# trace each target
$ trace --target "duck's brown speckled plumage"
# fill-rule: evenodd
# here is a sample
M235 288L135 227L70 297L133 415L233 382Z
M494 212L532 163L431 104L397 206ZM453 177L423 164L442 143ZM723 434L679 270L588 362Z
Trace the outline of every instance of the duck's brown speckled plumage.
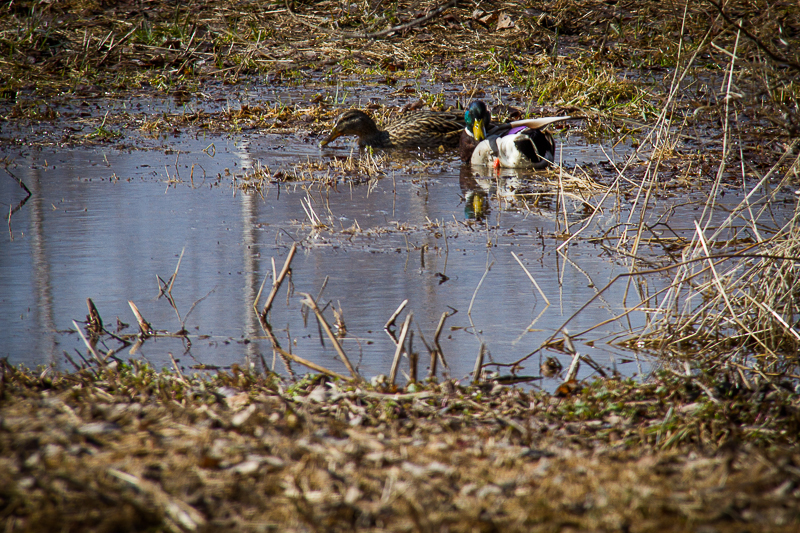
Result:
M385 130L379 129L372 118L364 112L357 110L348 110L340 116L330 134L320 143L323 147L340 136L354 135L359 137L359 145L377 148L420 148L446 146L451 147L458 145L465 122L462 112L439 112L425 111L410 113L402 116L387 126Z

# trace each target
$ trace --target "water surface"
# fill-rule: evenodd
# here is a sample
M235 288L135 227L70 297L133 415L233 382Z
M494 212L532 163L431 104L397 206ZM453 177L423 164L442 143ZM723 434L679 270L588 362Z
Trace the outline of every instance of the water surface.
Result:
M0 321L4 325L0 354L14 364L53 364L69 370L65 352L77 361L86 351L71 322L85 320L87 298L92 298L110 331L136 332L136 321L127 301L133 301L156 330L175 333L185 327L190 338L151 337L134 352L109 339L104 348L121 349L117 356L145 359L157 367L171 366L170 353L186 370L195 365L261 364L261 358L285 374L284 363L274 360L252 307L264 278L270 285L274 260L279 270L293 242L300 243L290 279L276 299L269 319L283 347L338 372L347 373L328 340L321 338L316 322L302 311L300 292L319 296L329 322L333 322L332 306L341 311L347 331L342 345L365 377L389 372L394 346L382 326L404 299L414 316L414 349L421 354L420 374L425 374L429 355L420 337L430 342L442 312L455 310L440 341L453 378L467 377L483 342L488 360L507 364L532 352L609 281L630 268L629 261L584 238L556 253L566 219L576 230L587 216L578 202L558 203L552 190L535 201L520 201L519 192L536 181L535 175L504 172L500 179L479 178L448 154L413 154L404 156L380 179L327 187L308 182L273 183L259 193L240 191L233 183L257 163L273 169L295 169L299 163L345 158L352 153L352 142L338 141L334 149L322 151L306 139L268 135L195 138L186 134L161 140L160 149L75 148L17 149L3 153L15 163L8 169L28 186L33 196L11 217L10 230L0 243ZM576 341L576 348L602 365L629 375L641 375L652 368L652 360L605 342L645 319L634 314L625 323L613 322ZM585 330L623 310L624 283L613 287L569 324L570 332ZM573 135L564 140L562 159L567 167L595 165L614 155ZM627 217L625 202L595 217L583 236L598 235ZM16 205L26 194L11 178L0 179L3 210ZM177 310L160 294L158 278L168 280L183 254L172 292ZM694 206L680 207L685 199L665 201L653 214L681 208L694 217ZM517 254L551 304L547 305L511 254ZM302 204L310 205L328 228L313 228ZM524 364L521 374L538 375L539 354ZM546 351L568 366L569 355ZM550 389L559 381L555 379L542 383ZM580 376L593 372L586 366Z

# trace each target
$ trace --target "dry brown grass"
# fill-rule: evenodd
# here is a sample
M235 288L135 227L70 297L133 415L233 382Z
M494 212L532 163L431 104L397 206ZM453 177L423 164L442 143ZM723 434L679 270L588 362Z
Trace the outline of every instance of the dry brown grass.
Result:
M778 165L750 190L750 194L720 225L701 227L703 220L698 221L694 238L685 244L683 254L684 263L675 268L675 276L655 315L656 319L638 339L639 343L676 353L691 353L693 358L735 363L751 372L767 372L773 375L799 374L796 355L800 346L800 332L797 327L800 284L797 273L800 256L800 231L797 212L787 221L774 220L778 225L770 227L762 220L772 204L772 199L782 188L796 181L800 162L790 149L786 154L790 169L779 184L768 185L770 177L785 167L783 163ZM713 208L713 198L706 207L709 218Z
M501 97L493 87L509 86L538 113L545 108L575 110L592 117L602 117L603 132L624 127L622 120L646 122L656 117L666 96L659 85L668 83L670 68L680 68L691 55L698 53L691 75L681 87L678 99L681 119L700 125L718 115L722 102L715 84L735 45L739 65L735 92L749 126L763 135L797 134L800 60L800 17L792 1L727 2L721 15L713 1L621 4L587 0L562 0L475 5L401 1L381 6L365 0L348 4L330 1L291 5L291 11L284 2L209 2L169 5L153 1L107 4L84 0L57 2L26 0L10 3L0 11L0 90L7 98L18 99L18 116L30 116L30 102L57 95L121 95L153 90L189 100L209 82L237 83L256 78L260 83L293 85L322 80L336 86L353 79L394 87L397 94L415 93L435 108L453 96L432 91L413 82L453 81L463 84L462 101L478 95ZM704 110L698 121L691 120L698 109ZM420 16L435 13L429 20Z
M364 388L315 378L289 385L272 375L258 376L238 368L209 378L154 372L146 366L109 366L67 375L26 372L2 366L0 445L0 504L6 531L92 530L97 531L215 531L228 528L240 531L499 531L678 531L709 526L716 531L793 531L800 514L795 487L799 480L797 397L783 391L769 392L769 403L752 411L753 395L719 405L696 400L696 394L667 375L646 386L610 381L563 399L502 387L462 388L449 383L399 395L377 393ZM769 452L749 445L760 435L773 443ZM770 422L751 426L763 416ZM663 398L663 387L674 391Z

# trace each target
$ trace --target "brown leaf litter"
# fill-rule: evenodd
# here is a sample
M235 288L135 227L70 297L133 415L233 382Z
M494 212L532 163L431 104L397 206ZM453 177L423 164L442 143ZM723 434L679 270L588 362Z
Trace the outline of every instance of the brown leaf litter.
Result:
M316 377L290 385L274 375L263 376L243 371L191 378L134 364L65 374L19 370L3 364L0 397L0 513L6 531L355 531L795 531L800 514L800 457L797 444L798 396L789 390L726 400L721 407L672 382L673 392L664 396L668 376L643 386L610 380L584 387L572 397L560 399L541 393L494 385L466 388L452 382L416 387L417 392L382 394L363 386ZM736 412L744 405L754 406L756 413Z

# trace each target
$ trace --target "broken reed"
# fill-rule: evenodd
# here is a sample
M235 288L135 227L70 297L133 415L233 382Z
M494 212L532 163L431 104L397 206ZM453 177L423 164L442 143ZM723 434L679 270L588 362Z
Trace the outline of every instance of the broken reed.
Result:
M651 321L640 335L631 337L629 344L698 358L727 359L731 356L756 355L773 371L795 370L797 362L793 356L800 346L797 322L800 305L800 279L796 274L800 257L800 231L797 211L786 221L775 221L770 211L784 191L797 182L800 160L797 151L800 141L784 144L784 152L765 174L736 160L744 157L741 140L747 135L735 119L736 110L731 104L734 100L731 89L737 57L732 53L724 87L727 92L722 114L723 130L716 174L702 211L694 222L692 238L685 243L671 283L657 308L648 310ZM670 98L664 108L659 121L648 136L653 138L653 152L640 188L641 205L637 231L631 240L620 239L619 247L626 247L635 258L645 230L645 214L658 187L657 179L662 161L678 144L675 132L667 126L666 119L672 110ZM737 207L720 209L719 193L731 173L729 167L739 170L738 183L745 184L743 198ZM628 222L636 223L632 210ZM681 85L676 72L675 88ZM760 370L752 364L744 368Z
M682 259L668 290L654 314L655 319L636 340L636 345L653 347L673 353L691 353L696 357L726 358L728 354L754 354L768 357L767 365L774 370L794 368L797 363L786 354L795 354L800 346L800 334L796 326L800 304L800 279L796 274L800 257L800 232L797 207L792 217L784 222L771 218L770 209L784 190L797 182L800 160L797 151L800 141L787 143L782 154L764 175L740 161L744 156L741 140L748 135L737 122L732 85L738 57L730 53L730 62L726 70L725 103L722 109L723 131L716 174L701 214L695 219L692 239L683 248ZM643 212L649 204L648 200L656 188L656 179L663 154L678 144L671 130L657 123L650 181L646 186L643 179ZM721 210L718 196L730 171L729 166L740 171L737 182L746 185L743 198L736 208ZM634 256L644 228L644 214L631 248ZM661 115L665 119L671 110L669 100ZM675 88L681 85L676 72Z
M796 186L800 169L797 139L783 144L783 149L767 172L763 173L744 162L746 151L752 147L742 141L752 138L753 132L740 122L734 79L752 66L737 56L740 33L728 51L715 44L716 49L729 55L722 86L723 98L716 109L723 128L720 140L705 139L706 151L716 158L717 167L706 201L690 236L676 235L675 241L682 250L682 255L664 254L672 263L662 268L642 270L641 264L653 264L639 253L641 243L660 239L651 226L655 202L662 185L660 178L668 173L669 159L679 156L685 123L675 123L673 118L680 115L681 100L685 98L685 82L710 37L685 56L678 52L680 67L672 75L671 86L658 117L632 155L617 169L617 176L595 209L598 213L614 191L619 195L621 184L633 185L633 194L627 190L630 208L613 249L629 262L629 274L613 279L597 296L622 277L627 277L628 289L638 290L642 301L614 319L619 320L632 311L641 310L647 313L647 326L638 334L631 332L624 343L634 349L647 348L663 353L726 359L728 354L767 356L770 370L781 371L797 368L794 355L800 346L797 324L800 301L800 283L796 274L800 257L800 241L796 212L787 222L770 219L770 209L789 186ZM723 187L731 182L741 185L744 198L737 207L720 209L718 196ZM649 295L638 282L649 275L663 275L666 271L675 272L672 281L665 289ZM645 160L643 175L637 184L627 176L644 154ZM591 225L594 214L559 247L559 251ZM742 368L761 372L753 364ZM585 309L590 301L566 322ZM646 239L650 232L656 239Z
M702 259L685 265L677 270L670 289L658 308L659 317L636 340L637 344L677 353L692 353L696 356L714 357L749 353L759 355L763 367L775 371L785 371L797 365L796 354L800 345L797 321L800 316L800 276L797 271L800 260L800 222L797 214L773 237L752 245L740 252L708 253L722 243L709 243L700 231L684 255Z
M254 192L260 195L264 196L270 184L291 182L296 183L312 183L324 186L334 186L340 182L359 183L366 182L386 175L391 165L387 153L376 154L369 150L360 155L357 151L353 151L345 158L336 157L329 159L310 160L293 164L287 169L272 170L269 166L257 160L253 163L252 167L241 174L235 174L233 178L233 187L246 192Z

